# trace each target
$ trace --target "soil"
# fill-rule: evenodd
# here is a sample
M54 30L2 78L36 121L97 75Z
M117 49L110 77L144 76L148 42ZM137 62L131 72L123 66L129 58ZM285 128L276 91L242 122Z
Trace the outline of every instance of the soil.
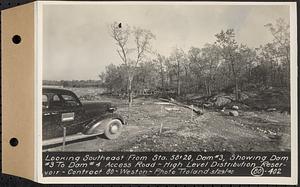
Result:
M122 133L118 139L112 140L108 140L101 136L91 138L70 143L66 145L65 151L130 151L134 152L143 151L216 151L227 151L231 152L240 151L288 151L291 149L290 140L290 129L291 123L289 114L276 111L269 112L265 111L238 110L239 116L229 116L229 110L222 111L220 110L206 110L203 115L197 115L186 108L161 102L157 99L149 98L136 98L129 111L127 101L128 100L102 96L97 96L95 100L110 101L118 106L117 112L124 116L129 124L123 126ZM45 151L59 151L63 148L58 146Z

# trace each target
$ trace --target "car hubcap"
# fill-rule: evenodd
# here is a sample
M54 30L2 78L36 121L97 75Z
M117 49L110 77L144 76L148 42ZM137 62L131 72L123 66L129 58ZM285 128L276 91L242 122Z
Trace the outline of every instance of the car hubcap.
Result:
M118 132L118 126L116 125L112 125L110 131L112 132L110 133L114 133L113 134Z

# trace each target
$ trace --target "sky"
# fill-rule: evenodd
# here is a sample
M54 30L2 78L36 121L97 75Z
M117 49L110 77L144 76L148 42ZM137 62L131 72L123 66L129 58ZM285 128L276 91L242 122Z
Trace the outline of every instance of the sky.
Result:
M109 32L109 25L115 21L135 27L138 27L149 30L157 37L152 42L152 48L161 54L168 57L175 48L181 48L187 52L191 46L201 48L206 43L212 43L216 40L215 35L222 30L233 28L236 34L236 40L251 47L256 47L271 41L272 37L267 29L263 26L268 23L274 23L278 18L282 18L289 22L289 6L285 5L115 5L88 4L82 5L45 5L43 9L43 80L96 80L101 72L105 71L105 67L111 63L116 64L122 64L121 60L116 51L117 47Z

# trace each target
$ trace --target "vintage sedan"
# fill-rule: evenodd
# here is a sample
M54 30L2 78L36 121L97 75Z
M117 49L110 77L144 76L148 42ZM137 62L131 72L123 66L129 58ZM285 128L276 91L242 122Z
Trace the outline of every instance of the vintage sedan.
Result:
M43 145L47 145L69 141L96 135L104 134L107 139L115 139L121 134L121 130L125 122L122 116L116 113L116 107L108 102L81 102L73 92L65 89L55 88L43 88L42 94L42 122L43 120L42 129L42 133Z

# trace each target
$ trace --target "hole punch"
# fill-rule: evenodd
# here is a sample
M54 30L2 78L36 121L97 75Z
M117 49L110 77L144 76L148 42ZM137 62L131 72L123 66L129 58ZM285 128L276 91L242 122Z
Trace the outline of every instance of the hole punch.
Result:
M14 147L18 145L18 139L16 138L11 138L9 143L10 143L11 146Z
M21 43L21 37L18 35L14 35L12 39L12 40L14 44L18 44Z

